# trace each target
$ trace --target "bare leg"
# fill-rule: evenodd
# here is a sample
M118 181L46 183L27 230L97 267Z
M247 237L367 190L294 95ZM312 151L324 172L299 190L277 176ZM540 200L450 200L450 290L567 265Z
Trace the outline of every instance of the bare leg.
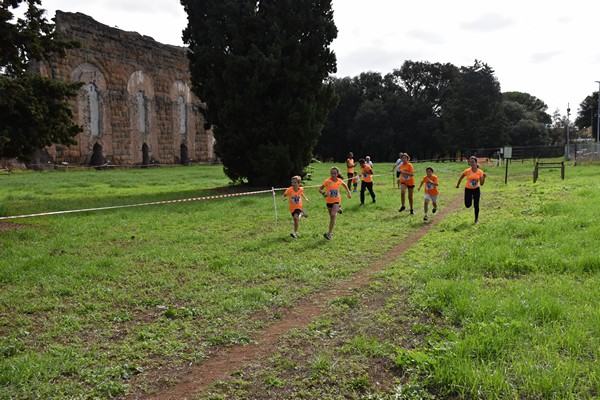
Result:
M405 206L406 188L407 188L405 184L404 186L402 183L401 188L401 206L403 207Z
M340 207L339 204L334 204L332 208L330 210L329 208L330 217L329 228L328 233L331 234L334 227L338 211L339 207Z
M293 218L294 222L294 232L298 232L299 222L300 216L299 214L295 214Z

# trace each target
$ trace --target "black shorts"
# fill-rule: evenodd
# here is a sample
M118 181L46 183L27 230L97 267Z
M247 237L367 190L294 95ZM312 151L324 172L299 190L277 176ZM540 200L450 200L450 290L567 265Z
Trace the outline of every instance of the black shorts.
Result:
M334 202L336 203L327 203L327 206L328 208L332 208L334 204L339 204L337 205L341 204L338 202Z
M401 182L401 184L406 186L408 188L412 189L416 186L414 185L408 185L404 183Z
M354 173L349 173L348 171L347 176L349 179L354 177Z
M302 209L295 209L295 210L291 212L292 217L293 216L297 215L301 215L302 213Z

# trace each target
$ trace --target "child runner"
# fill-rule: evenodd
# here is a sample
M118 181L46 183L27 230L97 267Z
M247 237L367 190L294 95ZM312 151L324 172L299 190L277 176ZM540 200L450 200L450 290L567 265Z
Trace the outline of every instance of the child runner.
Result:
M365 194L365 190L369 189L368 190L372 199L372 203L376 203L375 196L373 189L373 171L371 167L366 163L366 159L359 159L359 163L361 170L361 177L360 204L364 206Z
M470 208L473 204L475 218L474 222L477 224L479 213L480 187L484 185L487 174L480 170L478 164L477 159L474 155L469 158L469 163L470 167L463 171L455 187L459 188L461 182L464 177L467 177L464 195L464 203L466 208Z
M300 187L301 177L299 176L292 176L291 181L292 186L290 186L284 193L282 199L284 202L288 197L290 211L293 218L294 224L294 231L289 235L294 238L298 238L298 231L299 221L301 216L307 217L308 215L303 211L302 204L302 198L304 198L307 202L311 201L304 195L304 189Z
M350 189L353 183L354 191L355 193L357 190L357 184L358 182L353 179L353 178L355 174L354 169L358 164L354 162L353 156L353 152L349 152L347 160L346 159L347 175L348 181L347 185Z
M439 184L438 177L434 175L434 171L432 167L426 167L426 176L424 176L418 189L419 192L424 184L425 186L424 211L424 216L423 220L426 221L428 220L428 209L429 201L431 200L433 206L432 213L436 213L437 209L437 198L439 194L438 188Z
M346 184L340 176L340 170L336 167L332 167L330 170L330 177L324 181L319 189L319 193L325 197L329 211L330 219L328 232L324 234L325 239L331 240L332 236L332 232L338 211L341 213L340 202L341 204L341 198L340 187L342 187L346 190L348 198L351 199L351 192Z
M405 200L406 192L408 189L408 197L410 209L410 215L414 214L413 205L413 191L415 186L414 175L414 169L412 163L409 162L410 158L408 154L402 152L401 159L402 162L399 167L400 171L401 199L401 207L399 210L400 213L406 209L405 204Z

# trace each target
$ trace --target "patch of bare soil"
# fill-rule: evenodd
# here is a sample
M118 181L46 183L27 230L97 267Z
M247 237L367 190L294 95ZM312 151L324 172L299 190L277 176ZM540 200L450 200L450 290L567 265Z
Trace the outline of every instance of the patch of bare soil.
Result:
M358 289L367 285L370 281L371 275L381 271L417 242L432 229L435 224L443 220L445 216L457 210L461 206L462 196L457 196L431 220L408 237L399 245L392 249L368 268L356 274L354 278L337 286L312 295L308 298L301 301L288 313L258 334L253 343L246 345L236 345L220 351L198 365L172 375L171 378L179 382L175 385L167 387L156 393L149 395L143 395L139 393L134 393L127 397L133 399L165 399L169 400L193 398L217 381L226 379L234 372L242 369L247 365L256 363L257 359L270 355L277 347L277 343L279 338L293 329L304 327L324 312L325 308L330 300L340 297L349 296Z
M0 231L11 230L15 230L19 229L23 227L23 225L13 223L9 223L1 221L0 222Z

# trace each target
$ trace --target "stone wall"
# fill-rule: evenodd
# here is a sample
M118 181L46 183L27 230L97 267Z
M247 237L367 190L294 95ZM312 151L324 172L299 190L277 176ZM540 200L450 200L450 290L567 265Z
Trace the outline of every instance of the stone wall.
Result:
M56 29L61 38L74 40L80 43L80 49L68 50L65 56L37 66L42 74L64 81L84 83L73 106L75 117L84 130L77 138L77 144L69 146L55 145L46 150L56 163L65 162L88 165L108 162L118 165L140 165L158 163L215 162L215 156L213 151L214 139L211 130L206 130L203 112L205 106L190 90L190 76L186 48L161 44L149 37L133 32L127 32L106 26L83 14L56 11Z

